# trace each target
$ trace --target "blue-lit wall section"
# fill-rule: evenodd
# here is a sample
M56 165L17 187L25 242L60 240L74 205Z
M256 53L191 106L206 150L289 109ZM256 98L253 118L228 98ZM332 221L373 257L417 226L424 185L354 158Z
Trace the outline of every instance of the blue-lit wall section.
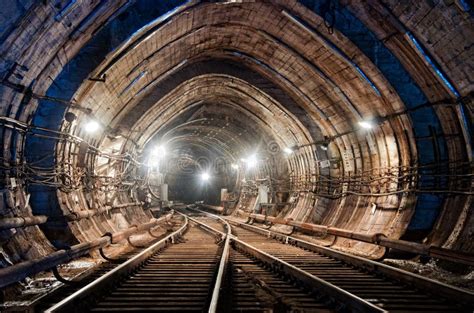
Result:
M427 97L400 62L386 46L354 15L346 8L339 5L335 2L335 18L334 27L349 39L376 65L397 92L407 108L413 108L428 102ZM412 122L418 153L418 162L419 166L448 161L446 143L443 137L440 121L432 107L426 107L409 113ZM420 194L418 197L414 215L407 230L425 231L432 228L441 210L444 199L444 195ZM317 14L322 16L324 12L326 1L308 0L301 0L300 2ZM420 187L431 182L420 169L421 178L419 183ZM437 133L437 145L433 144L433 139L429 137Z
M64 68L51 85L47 92L47 96L70 100L83 81L88 78L92 71L105 59L106 55L115 49L135 32L142 27L180 5L185 4L185 0L156 1L152 0L139 0L128 7L113 20L106 24L80 51ZM28 187L31 194L31 202L34 215L46 215L54 218L42 227L46 234L54 233L55 238L62 230L66 231L66 221L61 218L62 214L58 201L55 188L37 184L32 184ZM43 167L53 167L55 163L55 149L56 141L32 136L28 136L26 141L25 154L27 162ZM65 107L57 103L41 99L32 123L35 126L58 130L61 125L65 112ZM59 247L65 243L58 241L52 243Z

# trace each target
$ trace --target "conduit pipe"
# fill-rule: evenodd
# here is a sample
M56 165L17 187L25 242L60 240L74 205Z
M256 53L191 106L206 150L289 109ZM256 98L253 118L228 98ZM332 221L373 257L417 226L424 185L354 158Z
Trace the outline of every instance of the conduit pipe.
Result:
M61 249L41 258L18 263L8 267L0 269L0 289L11 284L19 281L27 277L52 268L56 266L70 261L76 258L84 255L95 249L103 248L113 243L116 243L124 239L125 239L139 231L150 229L162 222L170 219L174 212L172 212L158 219L155 219L148 223L137 226L133 226L123 231L111 234L109 233L95 240L78 244L70 247L69 249Z
M86 218L89 218L99 214L117 210L126 207L138 206L142 206L144 204L140 203L124 203L122 204L116 205L112 207L113 206L104 206L106 207L96 209L80 211L71 213L67 215L65 215L66 220L70 221L74 221Z
M15 217L9 217L0 219L0 230L6 230L14 228L23 228L23 227L40 225L46 223L48 220L48 216L38 215L39 216ZM71 213L64 216L67 221L75 221L83 219L92 217L99 214L120 209L121 208L135 206L141 206L143 203L125 203L110 207L112 206L107 206L103 208L90 210L80 211ZM54 221L54 217L49 219Z
M13 228L18 228L37 225L44 224L48 219L48 217L43 215L40 215L36 216L22 217L18 217L4 218L0 219L0 230L5 230Z
M356 232L344 229L296 221L289 219L280 218L259 214L247 213L241 210L237 210L240 214L261 222L269 222L275 224L279 224L291 226L314 233L326 235L331 235L360 241L374 244L389 248L421 255L423 255L473 266L474 264L474 255L458 251L432 246L422 244L403 240L388 238L384 233L365 234L367 233Z
M224 207L220 206L216 206L204 204L200 204L199 206L203 207L203 208L215 211L219 213L222 213L224 211Z

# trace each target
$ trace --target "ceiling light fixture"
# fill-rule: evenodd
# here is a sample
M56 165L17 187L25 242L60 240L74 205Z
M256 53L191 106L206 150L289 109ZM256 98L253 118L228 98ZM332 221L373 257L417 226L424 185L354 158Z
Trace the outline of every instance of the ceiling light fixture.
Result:
M282 150L288 155L289 155L293 153L294 151L292 148L286 147Z
M360 125L359 126L364 129L371 129L375 126L374 125L371 121L361 121L357 123Z
M100 125L97 121L93 120L90 120L89 122L85 124L84 129L87 133L93 133L100 129Z
M201 179L204 181L209 181L210 177L210 175L206 172L205 172L201 174Z
M166 146L161 145L157 145L152 151L152 155L162 157L166 155L167 151L165 147Z
M243 159L246 164L248 168L252 168L256 166L258 162L257 156L258 155L254 154L245 159Z

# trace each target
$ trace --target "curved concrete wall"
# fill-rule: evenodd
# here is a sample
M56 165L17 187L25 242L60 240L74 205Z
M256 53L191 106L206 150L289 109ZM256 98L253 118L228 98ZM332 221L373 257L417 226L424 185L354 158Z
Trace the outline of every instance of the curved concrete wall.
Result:
M250 182L265 178L275 199L288 198L274 215L370 233L380 231L393 238L403 238L472 252L469 236L472 231L472 88L472 9L455 3L423 1L411 6L395 1L340 1L330 6L321 1L221 2L217 3L173 1L160 2L139 0L132 3L125 1L81 1L27 4L19 9L14 1L6 3L10 13L0 19L2 85L0 84L2 121L2 159L4 171L3 216L48 215L47 224L2 233L4 251L14 262L46 254L56 247L89 240L150 219L151 213L132 203L140 202L138 177L142 177L146 152L167 133L173 132L173 144L193 147L187 153L228 160L225 167L258 148L262 160L259 169L248 175L245 183L231 171L223 181L235 180L240 209L253 210L256 193ZM385 250L372 245L344 239L327 238L335 248L379 258ZM115 207L113 211L72 222L64 216ZM84 124L92 118L101 122L101 131L91 135L83 131ZM370 119L376 124L372 130L362 129L358 123ZM193 119L201 119L195 126L174 128ZM28 235L38 243L32 247L23 244ZM70 123L64 119L66 111L78 117ZM295 152L286 156L281 150L292 146Z

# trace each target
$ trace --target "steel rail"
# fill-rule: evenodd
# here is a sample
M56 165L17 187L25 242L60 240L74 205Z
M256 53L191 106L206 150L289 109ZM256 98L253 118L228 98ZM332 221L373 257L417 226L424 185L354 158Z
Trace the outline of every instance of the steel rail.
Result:
M209 308L209 313L213 313L217 312L217 308L219 299L219 296L225 276L225 270L226 270L230 253L230 237L232 236L230 224L224 219L219 216L211 214L207 212L197 209L193 209L199 212L206 215L219 220L226 226L227 232L225 235L225 240L222 254L215 283Z
M250 225L225 218L229 223L257 233L263 236L279 240L283 243L289 244L318 253L325 255L352 265L356 267L365 269L369 271L380 273L390 278L403 281L414 285L419 288L444 297L448 297L458 302L469 303L474 303L474 293L431 279L397 268L375 261L353 255L327 247L322 246L297 238L268 230L252 225Z
M98 279L87 285L55 305L45 311L46 313L57 312L81 312L79 304L88 298L93 296L99 290L106 290L123 277L128 274L161 249L168 245L170 242L174 242L175 238L182 235L188 229L188 219L185 215L184 220L184 224L177 230L133 257Z
M356 312L389 312L353 294L301 269L265 252L254 247L234 236L232 240L236 248L251 255L267 264L272 268L276 268L280 271L288 275L293 277L309 286L316 288L319 293L324 294L334 299L351 311Z
M288 275L294 277L298 280L304 282L307 286L316 287L321 294L324 294L334 299L342 305L350 308L353 312L388 312L381 308L332 284L292 265L257 248L239 239L231 234L228 236L234 245L243 251L268 264L273 268L276 268ZM200 221L195 221L198 223L223 235L223 233ZM221 217L207 212L201 211L209 216L212 216L218 219L222 219Z
M214 234L217 233L220 235L222 240L224 240L226 235L226 234L218 230L213 227L206 224L196 219L189 216L184 213L177 211L175 212L177 213L188 218L191 221L197 224L203 228L204 228L204 230Z

